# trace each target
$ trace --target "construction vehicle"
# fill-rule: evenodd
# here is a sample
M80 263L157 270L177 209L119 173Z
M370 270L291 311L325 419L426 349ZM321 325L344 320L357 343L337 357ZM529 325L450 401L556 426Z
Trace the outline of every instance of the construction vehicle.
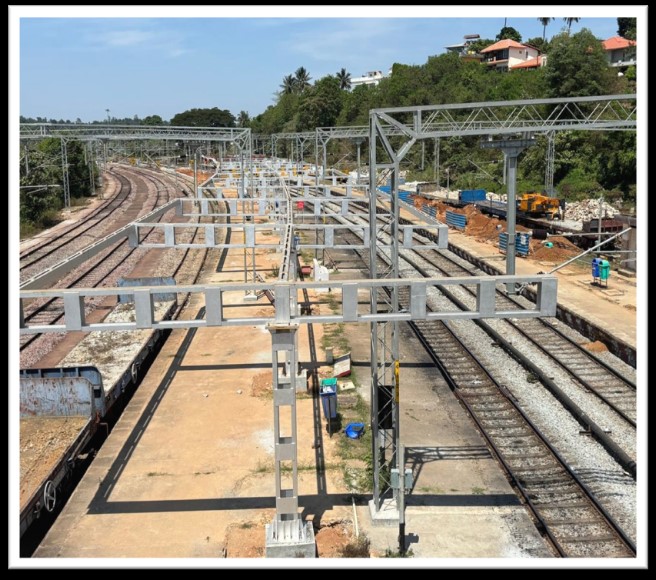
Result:
M549 219L561 218L564 210L564 201L557 198L547 196L541 193L533 192L527 192L518 196L517 203L517 210L529 216L539 217L543 216Z

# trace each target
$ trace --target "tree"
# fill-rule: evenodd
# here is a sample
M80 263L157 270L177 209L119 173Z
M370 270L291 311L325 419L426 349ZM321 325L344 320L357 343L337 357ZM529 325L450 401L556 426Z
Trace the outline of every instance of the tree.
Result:
M540 37L534 37L525 42L525 44L534 47L540 51L541 53L545 53L549 51L550 46L549 42L544 40Z
M538 19L543 26L543 35L542 37L543 43L546 39L546 28L553 18L549 17L540 17L542 18L538 18Z
M194 108L177 114L171 119L170 124L174 126L207 127L235 127L235 117L231 114L229 110L222 110L215 107L213 108Z
M63 207L63 178L61 150L61 140L57 138L46 138L31 146L25 153L28 157L29 163L20 165L20 184L23 186L20 191L20 217L22 222L40 227L48 227L57 221L57 211ZM71 140L66 142L70 196L76 198L91 195L89 166L85 157L85 145L79 141Z
M342 106L342 100L344 93L340 87L340 82L338 78L332 75L328 75L318 80L313 87L307 89L301 97L299 104L299 128L301 131L312 130L317 127L334 126L341 110Z
M467 46L467 52L480 53L484 49L489 46L495 43L496 41L492 39L479 39L472 43Z
M567 33L559 34L552 39L552 46L546 67L546 74L550 97L562 97L591 96L607 94L611 94L613 79L613 73L608 65L603 47L589 29L584 28L578 33L571 36Z
M249 127L250 125L251 120L249 115L247 111L241 110L237 117L237 126L241 128Z
M637 34L636 35L637 22L637 18L617 18L618 26L618 35L624 38L632 40L636 40Z
M312 80L308 72L305 68L301 66L296 70L295 75L295 87L298 92L302 92L310 86L310 80Z
M336 75L336 76L340 83L340 89L345 90L349 90L351 87L351 75L347 72L345 68L341 68L341 69Z
M155 126L164 124L164 122L161 116L157 115L150 115L145 117L142 121L144 125L150 125Z
M282 94L290 94L294 92L296 87L296 80L292 74L283 77L283 81L280 86L282 90Z
M59 154L52 155L54 147L61 145L58 139L50 138L37 143L35 147L31 147L25 152L29 161L27 165L21 164L20 169L20 218L23 223L39 224L42 218L49 212L53 212L63 207L61 185L62 180L61 163ZM46 144L45 141L52 141L52 144Z
M89 166L86 161L85 146L84 142L72 140L66 142L70 195L74 198L89 196L92 194L90 182L90 175ZM59 145L61 152L61 143Z
M571 26L573 23L577 23L580 19L581 18L573 18L569 17L567 18L563 18L563 19L566 23L568 27L568 31L567 29L568 35L571 31Z
M511 27L504 26L496 37L496 41L504 40L505 39L510 39L520 43L522 39L521 35L515 28Z

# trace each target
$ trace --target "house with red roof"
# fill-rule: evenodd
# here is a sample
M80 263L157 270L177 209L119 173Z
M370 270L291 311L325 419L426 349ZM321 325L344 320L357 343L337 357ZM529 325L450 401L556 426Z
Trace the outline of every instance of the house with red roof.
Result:
M520 43L510 39L504 39L493 44L482 50L481 53L484 57L483 64L498 70L511 70L517 68L537 68L544 65L546 61L546 57L540 55L539 51L534 47Z
M627 67L636 64L636 41L626 39L620 36L616 36L602 41L602 46L606 52L606 55L610 66L615 67Z

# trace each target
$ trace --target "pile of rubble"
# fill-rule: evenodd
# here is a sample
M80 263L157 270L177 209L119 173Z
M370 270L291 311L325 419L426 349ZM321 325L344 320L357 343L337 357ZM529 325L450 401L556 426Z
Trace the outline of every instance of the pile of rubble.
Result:
M612 218L620 212L610 204L596 199L589 199L579 202L567 202L565 208L564 218L568 220L574 220L583 222L598 218L600 214L600 203L602 212L601 218Z

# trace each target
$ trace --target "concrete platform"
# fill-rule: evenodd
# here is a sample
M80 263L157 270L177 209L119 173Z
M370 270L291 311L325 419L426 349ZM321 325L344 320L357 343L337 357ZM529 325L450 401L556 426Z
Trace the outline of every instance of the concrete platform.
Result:
M574 312L603 328L635 348L637 331L637 290L635 277L627 277L613 271L606 287L593 286L590 272L573 264L553 273L558 279L558 302ZM500 254L492 244L478 241L462 233L449 229L449 241L479 257L505 272L505 255ZM536 274L541 271L546 272L558 265L524 258L516 258L516 275Z

